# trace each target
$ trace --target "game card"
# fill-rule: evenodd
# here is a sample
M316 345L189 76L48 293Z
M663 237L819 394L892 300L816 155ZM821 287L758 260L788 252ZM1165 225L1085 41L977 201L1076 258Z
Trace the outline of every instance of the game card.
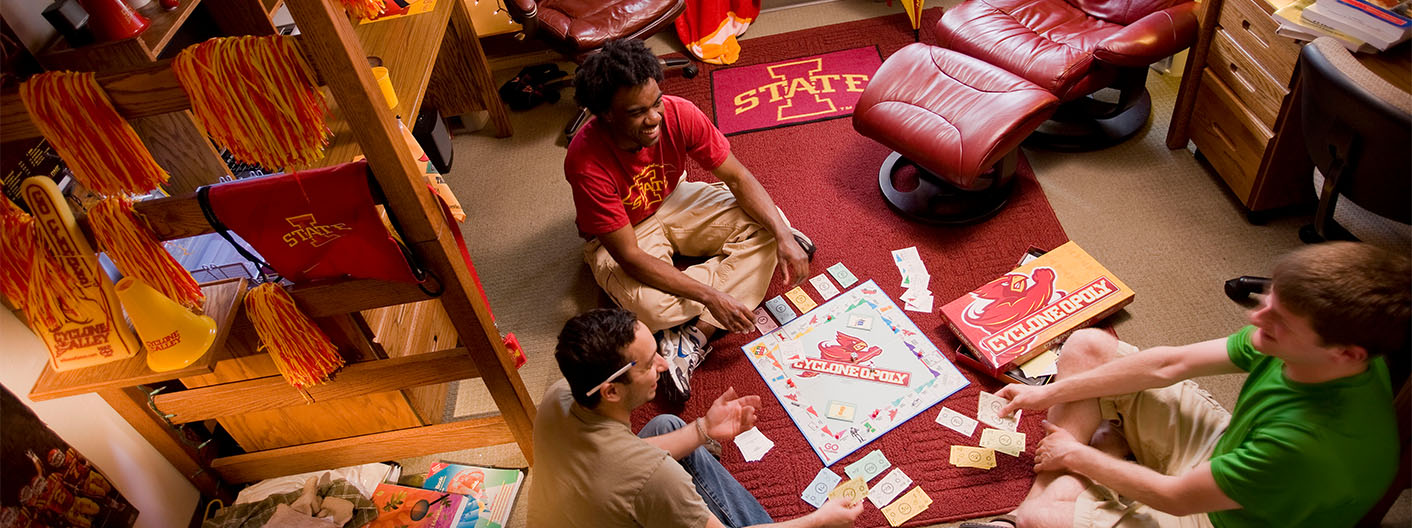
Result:
M797 286L784 294L799 310L801 314L806 313L818 305L801 287Z
M826 269L843 288L848 288L857 282L858 280L841 261Z
M891 526L898 526L925 510L932 504L932 500L919 486L913 488L907 493L890 506L881 509Z
M748 462L759 461L768 451L774 447L774 442L762 434L755 426L735 436L734 442L740 450L744 459Z
M950 463L955 466L960 467L969 467L983 469L990 469L996 466L994 450L987 448L982 448L969 446L953 445L950 452Z
M757 329L763 335L768 333L778 328L778 326L765 307L758 307L753 311L755 318L755 325Z
M894 468L870 490L868 498L878 508L884 507L910 486L914 482L899 468Z
M1015 411L1013 417L1003 417L998 414L1000 409L1010 401L990 393L982 391L979 395L977 417L979 421L1001 430L1016 431L1021 415L1021 411Z
M826 416L828 418L852 422L855 414L856 406L847 402L835 401L830 401Z
M769 311L781 325L788 323L797 317L793 309L787 303L782 296L777 296L765 301L765 306Z
M839 294L840 292L829 279L826 274L820 274L808 280L819 293L823 299L827 300Z
M1013 456L1018 456L1025 448L1025 443L1026 437L1023 433L1007 431L996 429L985 429L982 433L981 439L979 443L980 447L990 448L1003 453Z
M977 420L973 419L947 407L943 407L936 418L936 422L968 437L972 436L978 424Z
M822 468L810 484L809 484L801 495L801 498L816 508L820 507L825 503L828 498L829 492L835 488L842 480L840 476L827 468Z
M860 478L865 482L869 481L890 467L890 463L880 450L874 450L861 459L845 468L845 474L852 478Z
M873 318L862 315L854 315L849 316L847 326L851 328L859 329L864 331L871 330L873 325Z

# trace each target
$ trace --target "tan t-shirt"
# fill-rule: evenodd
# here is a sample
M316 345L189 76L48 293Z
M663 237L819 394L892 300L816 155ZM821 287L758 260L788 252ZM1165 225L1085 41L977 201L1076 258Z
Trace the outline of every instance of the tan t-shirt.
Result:
M574 402L566 381L560 379L547 390L538 408L534 432L535 475L530 479L528 525L538 528L579 527L675 527L702 528L712 515L698 494L689 474L665 451L647 443L635 435L627 425L590 411Z

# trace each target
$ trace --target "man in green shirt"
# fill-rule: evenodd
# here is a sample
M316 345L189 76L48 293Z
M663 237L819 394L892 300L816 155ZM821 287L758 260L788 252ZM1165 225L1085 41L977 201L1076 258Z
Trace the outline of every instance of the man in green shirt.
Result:
M1272 286L1250 318L1252 324L1227 337L1179 347L1158 347L1141 351L1098 330L1084 330L1071 336L1062 349L1057 382L1044 386L1009 385L996 394L1012 401L1000 411L1004 416L1018 409L1048 409L1047 435L1034 450L1037 476L1028 496L1011 515L962 527L991 528L1067 526L1254 527L1338 527L1354 525L1386 491L1397 469L1399 446L1387 363L1407 364L1412 303L1412 266L1407 258L1361 243L1340 242L1307 246L1285 256L1275 266ZM1248 376L1231 415L1189 378L1246 371Z

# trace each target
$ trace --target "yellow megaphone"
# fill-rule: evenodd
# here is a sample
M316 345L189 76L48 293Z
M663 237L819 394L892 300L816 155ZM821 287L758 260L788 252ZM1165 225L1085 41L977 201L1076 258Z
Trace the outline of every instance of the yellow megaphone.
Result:
M141 280L133 277L125 277L115 287L115 292L128 314L147 353L147 364L153 371L160 372L178 369L189 365L204 355L214 342L217 332L216 324L212 317L194 314L178 303L168 298Z

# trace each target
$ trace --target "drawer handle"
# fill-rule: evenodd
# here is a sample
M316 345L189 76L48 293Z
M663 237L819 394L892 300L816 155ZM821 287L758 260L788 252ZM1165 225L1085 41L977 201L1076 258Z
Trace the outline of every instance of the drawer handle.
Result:
M1269 43L1257 33L1251 30L1251 22L1246 19L1241 19L1241 28L1246 31L1249 36L1259 43L1262 47L1266 48L1270 47Z
M1257 91L1253 83L1243 75L1236 64L1232 62L1228 64L1233 76L1245 90L1248 93L1254 93Z

